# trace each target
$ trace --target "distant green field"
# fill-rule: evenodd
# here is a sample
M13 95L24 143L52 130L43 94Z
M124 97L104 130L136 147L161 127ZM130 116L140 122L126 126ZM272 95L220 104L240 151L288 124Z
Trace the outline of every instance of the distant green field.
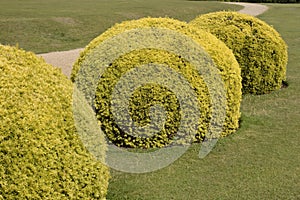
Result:
M47 0L43 1L39 0L28 0L24 1L18 0L1 0L0 25L0 43L14 45L18 43L20 47L38 53L62 50L67 50L85 46L91 40L116 23L126 20L150 16L153 17L170 17L188 21L200 14L213 11L230 9L235 10L241 6L223 4L219 2L195 2L183 0Z

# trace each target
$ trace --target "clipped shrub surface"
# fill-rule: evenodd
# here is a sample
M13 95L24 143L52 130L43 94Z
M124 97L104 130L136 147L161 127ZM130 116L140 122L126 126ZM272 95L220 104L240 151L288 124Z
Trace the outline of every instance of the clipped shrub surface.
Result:
M122 76L128 71L139 65L150 63L163 63L185 77L196 92L200 107L201 116L199 129L194 138L195 141L201 141L206 133L211 117L210 106L210 97L205 83L202 78L191 64L179 55L168 52L164 50L146 48L144 49L136 50L121 56L113 62L101 77L100 81L97 88L95 103L95 109L102 129L112 142L120 146L145 148L152 147L160 147L169 143L177 129L179 125L180 113L180 108L177 103L176 95L172 95L169 90L158 85L154 84L147 85L135 91L129 101L129 105L132 119L141 125L145 125L149 120L149 108L155 104L160 102L167 112L166 123L163 130L152 137L134 137L126 133L116 125L110 109L111 103L111 94L115 85ZM153 27L169 29L188 36L198 43L210 56L218 68L225 85L227 98L226 113L226 117L222 134L223 136L233 133L238 127L238 120L240 116L241 84L240 69L231 50L223 43L211 34L188 25L187 23L172 19L166 18L144 18L138 20L128 21L117 24L96 38L86 47L73 67L71 77L72 81L80 82L82 80L76 80L79 71L90 52L103 42L112 37L128 30ZM117 45L110 48L119 48Z
M33 53L24 51L14 47L0 45L0 161L0 199L105 199L108 185L109 172L107 167L94 159L83 146L76 132L73 119L72 104L72 97L73 87L71 82L59 70L45 63L43 59L36 57ZM104 141L102 141L102 150L104 155L105 148Z
M288 57L287 54L287 45L275 29L259 19L248 15L235 12L217 12L201 15L190 22L191 25L208 31L224 42L233 52L241 68L242 82L243 87L242 89L243 93L264 94L281 88L282 82L286 80L286 69Z

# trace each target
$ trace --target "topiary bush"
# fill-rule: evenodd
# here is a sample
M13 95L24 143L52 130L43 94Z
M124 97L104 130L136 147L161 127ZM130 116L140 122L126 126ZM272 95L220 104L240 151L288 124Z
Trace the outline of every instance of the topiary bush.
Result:
M225 43L233 52L241 68L243 91L244 94L248 93L257 94L265 94L281 88L282 84L286 79L286 69L288 57L286 44L277 31L266 23L259 19L248 15L235 12L216 12L202 15L189 22L192 26L206 30L210 32Z
M99 75L101 77L97 83L97 89L95 99L89 99L93 105L98 119L101 123L101 128L112 142L119 146L139 148L160 147L167 145L179 129L180 123L180 119L182 119L181 109L178 105L178 97L168 88L166 88L159 84L153 83L145 84L133 92L128 101L129 112L133 122L143 126L147 125L150 121L150 107L160 103L167 113L164 127L157 133L151 136L144 137L134 136L126 132L131 130L132 124L127 124L127 127L121 129L117 124L111 108L113 101L112 95L117 84L123 76L130 72L141 76L135 79L143 79L148 76L147 72L143 72L138 71L139 67L151 63L158 64L164 64L169 68L175 71L186 79L196 94L201 116L193 141L201 141L204 137L208 130L209 122L213 117L211 111L211 97L205 82L191 63L180 55L171 52L164 49L155 49L150 43L148 47L136 49L129 52L125 52L110 63L108 68ZM134 38L139 38L139 34L144 30L159 28L166 30L170 30L186 36L190 38L204 49L212 59L217 67L225 86L226 92L226 114L226 118L223 127L222 135L225 136L234 132L238 127L238 122L240 115L241 87L241 82L240 69L231 50L226 45L211 34L188 25L187 23L172 19L166 18L144 18L139 20L127 21L117 24L90 42L77 60L72 69L71 80L81 87L81 91L86 92L91 85L88 82L97 70L84 71L85 68L101 68L102 63L97 63L98 61L95 56L104 57L105 52L99 50L98 54L96 53L99 46L121 34L131 31L136 31ZM135 46L124 39L124 41L110 46L110 53L112 54L122 48L122 45ZM135 43L140 44L141 40L136 39ZM85 78L79 77L79 73L83 74ZM158 39L165 36L157 35ZM173 85L179 84L173 81ZM181 45L175 48L180 49ZM85 96L89 96L88 91Z
M73 84L62 74L60 70L45 63L43 59L37 57L32 53L13 47L0 45L0 161L0 199L105 199L108 185L109 173L107 167L94 159L85 148L77 135L73 119L72 100ZM101 146L103 154L105 153L104 137Z

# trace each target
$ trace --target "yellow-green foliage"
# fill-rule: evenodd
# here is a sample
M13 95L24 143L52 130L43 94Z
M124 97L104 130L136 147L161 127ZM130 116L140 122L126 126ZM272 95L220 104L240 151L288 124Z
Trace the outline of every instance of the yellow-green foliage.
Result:
M32 53L13 47L0 45L0 160L0 199L105 199L108 185L109 172L107 167L94 159L84 147L79 139L75 129L72 108L72 95L73 89L72 82L67 79L59 70L45 63L43 59L37 57ZM105 151L105 145L103 145L103 151Z
M287 45L276 30L264 22L257 18L248 15L235 12L216 12L202 15L191 21L190 24L195 27L207 30L216 36L226 44L233 52L240 65L242 77L243 93L264 94L281 88L282 82L286 80L287 50Z
M112 63L102 76L98 85L96 96L95 107L98 119L101 121L101 127L109 138L116 144L123 146L147 148L148 147L160 147L168 143L177 130L179 125L180 113L176 96L167 89L155 84L150 84L133 93L129 104L132 119L141 125L145 125L149 120L149 107L159 102L168 112L165 127L162 131L151 138L135 137L128 135L115 124L114 119L110 110L111 98L111 93L118 80L128 71L139 65L150 63L166 64L174 70L182 74L190 84L195 91L199 102L201 115L199 130L196 134L195 140L200 141L206 133L211 118L210 103L210 97L206 86L203 80L188 61L178 55L159 49L146 48L144 49L136 50L121 56ZM211 34L188 25L187 23L172 19L166 18L145 18L137 20L128 21L117 24L96 38L86 47L73 67L71 78L75 82L77 76L82 65L89 53L104 41L128 30L153 27L169 29L185 35L191 38L199 44L209 55L217 66L225 84L227 97L226 116L222 135L224 136L232 133L238 128L238 122L240 115L241 87L241 82L240 69L231 50L226 45ZM112 49L121 48L118 46L111 46Z

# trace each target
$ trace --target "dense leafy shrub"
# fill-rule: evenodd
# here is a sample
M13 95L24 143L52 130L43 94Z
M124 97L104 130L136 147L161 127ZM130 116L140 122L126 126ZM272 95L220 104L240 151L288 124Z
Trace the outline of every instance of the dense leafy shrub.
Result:
M109 175L108 168L93 158L83 146L77 135L74 124L72 108L72 97L73 87L71 82L59 70L45 63L43 59L37 57L32 53L13 47L0 45L0 160L0 199L105 199ZM103 154L106 147L102 142L102 148Z
M202 15L198 17L190 22L191 25L209 31L225 43L228 47L232 49L235 56L241 68L242 77L243 93L264 94L281 88L283 82L286 78L287 52L287 45L276 30L264 22L254 17L248 15L235 12L216 12Z
M149 108L155 104L161 104L167 112L166 123L163 129L152 137L135 137L128 134L119 128L115 122L110 108L112 99L111 96L113 90L118 81L126 72L131 71L137 66L149 63L156 63L165 64L170 68L183 75L195 92L200 106L201 117L199 123L200 124L194 140L199 142L206 133L211 118L212 118L210 110L211 106L210 97L206 86L203 80L198 73L190 63L179 55L160 49L145 48L132 51L119 57L111 63L109 68L101 75L96 94L96 99L94 103L98 119L101 121L101 127L111 141L120 146L148 148L149 147L160 147L166 145L180 126L179 121L181 117L177 97L169 90L156 84L148 84L134 92L129 101L129 105L132 119L142 125L149 123ZM71 79L82 85L86 83L80 83L81 79L77 77L79 72L82 68L86 67L85 63L91 56L89 54L105 41L129 30L148 28L162 28L175 31L189 37L202 46L212 59L217 66L225 84L227 101L226 110L226 117L222 134L223 136L233 133L238 127L238 120L240 116L241 86L240 68L231 50L223 43L211 34L188 25L187 23L167 18L145 18L137 20L129 21L117 24L96 38L86 47L73 67ZM115 49L119 48L124 44L119 44L111 47L111 53ZM94 66L99 68L96 63L87 63ZM80 90L85 91L88 84ZM92 77L92 75L87 73L86 77Z

